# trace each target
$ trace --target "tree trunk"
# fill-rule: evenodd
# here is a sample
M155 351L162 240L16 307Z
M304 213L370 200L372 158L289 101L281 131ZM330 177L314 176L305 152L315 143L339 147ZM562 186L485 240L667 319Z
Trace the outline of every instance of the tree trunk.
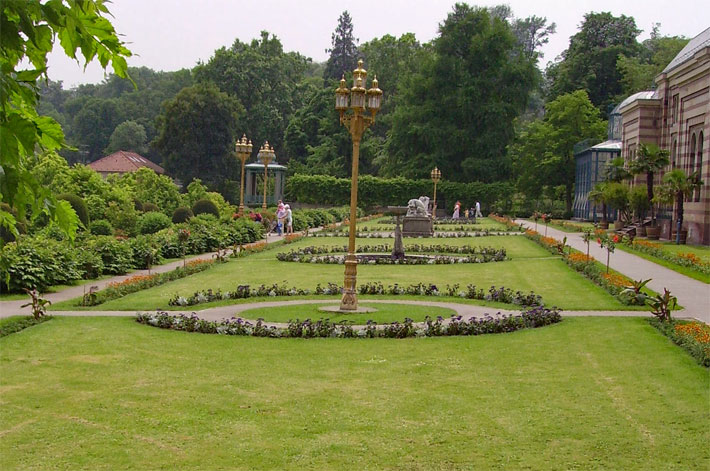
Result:
M647 174L647 198L650 206L650 210L652 225L656 226L655 225L655 218L654 207L652 201L653 197L653 193L654 173L650 171Z
M567 218L571 217L572 213L572 196L573 192L572 190L572 186L568 184L568 185L565 186L565 207L566 211L565 218Z

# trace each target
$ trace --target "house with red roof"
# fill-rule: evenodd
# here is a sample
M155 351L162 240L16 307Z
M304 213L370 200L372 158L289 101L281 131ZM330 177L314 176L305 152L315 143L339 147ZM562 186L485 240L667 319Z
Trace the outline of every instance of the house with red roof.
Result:
M150 168L160 175L165 173L163 168L144 157L134 152L124 151L118 151L88 164L89 167L101 174L104 178L110 174L122 174L135 171L142 167Z

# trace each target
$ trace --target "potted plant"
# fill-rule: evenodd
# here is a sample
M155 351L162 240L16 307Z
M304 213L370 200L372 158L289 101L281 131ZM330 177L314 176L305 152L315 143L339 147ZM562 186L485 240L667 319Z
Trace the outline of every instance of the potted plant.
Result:
M603 229L608 229L609 224L607 220L607 202L605 196L605 189L608 183L604 182L598 182L594 187L589 193L588 197L590 201L596 205L599 204L602 206L602 219L599 226Z
M620 230L628 219L629 197L629 189L627 185L622 183L615 182L606 184L604 193L607 204L617 210L617 218L614 224L614 230Z
M677 244L684 244L687 237L687 230L682 229L684 210L684 200L692 195L696 189L700 187L702 183L697 172L687 176L681 169L675 169L664 175L656 200L660 203L670 204L675 203L676 207L676 228L672 235Z
M643 224L643 216L650 206L650 202L647 197L646 187L636 186L629 192L629 204L634 213L636 221L638 226L637 233L638 236L646 236L645 226Z

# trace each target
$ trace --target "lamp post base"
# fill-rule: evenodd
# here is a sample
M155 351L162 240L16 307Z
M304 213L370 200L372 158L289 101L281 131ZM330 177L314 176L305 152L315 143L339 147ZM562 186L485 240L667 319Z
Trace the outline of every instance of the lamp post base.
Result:
M340 310L343 311L354 311L358 310L356 291L357 260L354 254L351 253L347 255L345 263L345 276L343 294L341 299Z

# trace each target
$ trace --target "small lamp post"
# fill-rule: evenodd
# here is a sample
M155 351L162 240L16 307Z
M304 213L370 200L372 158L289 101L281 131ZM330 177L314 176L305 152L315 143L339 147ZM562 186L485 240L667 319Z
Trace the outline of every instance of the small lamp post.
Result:
M241 172L240 193L239 216L242 216L244 212L244 195L245 163L251 154L253 147L251 140L248 141L245 134L241 139L236 141L236 153L241 162Z
M269 144L267 140L264 145L261 147L257 156L259 160L263 163L264 167L264 194L262 208L263 211L266 211L267 207L267 203L268 173L268 166L271 162L275 160L275 153L273 148Z
M441 172L436 166L431 172L431 178L434 184L433 201L433 213L432 215L434 219L436 219L437 195L437 185L441 178Z
M357 311L356 283L357 267L357 260L355 251L358 175L359 153L360 142L365 129L375 122L375 116L380 109L383 92L378 87L378 81L375 77L369 90L365 90L367 73L363 66L363 61L359 59L358 68L353 71L353 88L348 90L344 76L335 92L335 109L339 111L341 124L347 126L353 141L352 169L348 252L345 262L345 271L344 288L340 306L341 311ZM366 116L366 103L370 115ZM349 107L352 113L346 113ZM349 97L351 102L348 107Z

